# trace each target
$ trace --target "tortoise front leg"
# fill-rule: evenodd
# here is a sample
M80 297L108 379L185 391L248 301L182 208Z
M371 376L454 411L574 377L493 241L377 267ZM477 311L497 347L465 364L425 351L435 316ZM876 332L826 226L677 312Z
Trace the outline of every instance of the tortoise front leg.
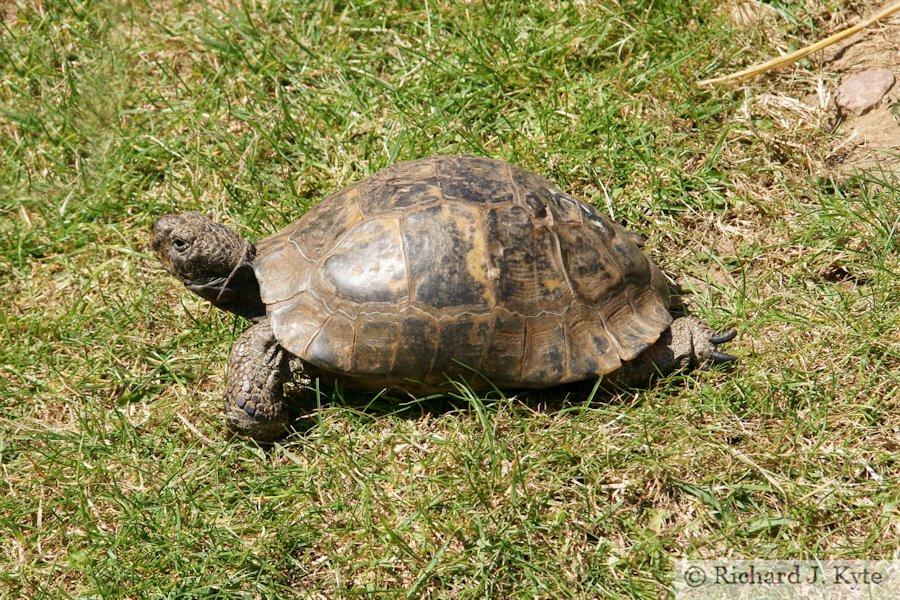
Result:
M225 398L225 414L228 427L234 432L264 443L271 442L285 436L290 418L283 387L291 378L291 355L282 348L275 338L268 320L263 320L244 332L236 341L229 360Z

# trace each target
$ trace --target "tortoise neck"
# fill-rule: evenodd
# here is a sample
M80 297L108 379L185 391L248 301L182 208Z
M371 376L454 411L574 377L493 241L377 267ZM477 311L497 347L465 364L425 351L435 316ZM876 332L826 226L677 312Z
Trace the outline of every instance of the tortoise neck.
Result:
M266 309L261 299L259 285L253 267L256 254L255 246L250 241L244 241L242 252L235 262L235 266L227 277L213 280L200 285L187 285L189 289L221 309L249 319L258 319L266 315Z

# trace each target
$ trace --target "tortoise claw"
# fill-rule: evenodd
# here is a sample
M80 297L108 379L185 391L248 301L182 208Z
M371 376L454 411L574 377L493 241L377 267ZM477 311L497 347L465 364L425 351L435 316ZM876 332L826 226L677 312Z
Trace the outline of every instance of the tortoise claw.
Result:
M723 364L736 361L738 358L734 355L716 350L714 350L710 355L710 356L715 364Z
M726 332L714 334L710 339L710 342L715 345L726 343L732 341L737 335L737 330L733 328Z

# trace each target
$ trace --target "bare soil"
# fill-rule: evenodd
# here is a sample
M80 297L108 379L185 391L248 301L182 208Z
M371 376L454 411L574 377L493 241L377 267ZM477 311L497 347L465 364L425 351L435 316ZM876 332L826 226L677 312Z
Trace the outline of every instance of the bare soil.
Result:
M849 76L866 70L887 69L893 72L897 81L878 106L861 116L840 116L829 162L846 170L874 169L892 173L895 177L900 171L900 14L896 14L845 41L825 50L822 68L829 73L834 75L837 85ZM830 110L837 112L837 108L831 103Z

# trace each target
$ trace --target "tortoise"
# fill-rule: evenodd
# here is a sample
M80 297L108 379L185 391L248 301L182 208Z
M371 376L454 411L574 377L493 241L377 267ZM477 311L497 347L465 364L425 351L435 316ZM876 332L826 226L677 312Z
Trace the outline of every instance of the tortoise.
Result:
M298 371L361 390L398 388L418 395L447 390L448 382L463 381L476 390L492 387L512 389L542 388L601 377L620 385L639 385L657 373L736 360L716 347L735 338L736 332L717 333L695 317L672 318L667 280L641 249L643 239L529 171L502 161L470 156L437 156L393 165L321 201L297 221L255 245L197 213L163 216L154 223L151 246L166 270L216 307L256 321L236 341L229 360L225 398L226 422L231 430L266 443L286 434L290 415L283 387Z

